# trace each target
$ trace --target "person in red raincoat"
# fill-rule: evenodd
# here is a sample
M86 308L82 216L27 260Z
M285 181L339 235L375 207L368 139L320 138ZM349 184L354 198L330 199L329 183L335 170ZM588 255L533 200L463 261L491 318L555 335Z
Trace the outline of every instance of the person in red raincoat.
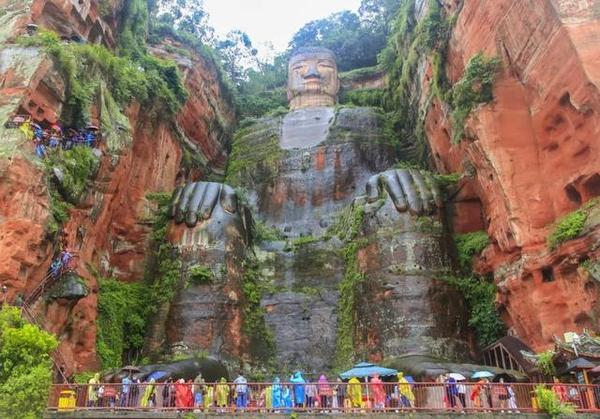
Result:
M371 390L374 402L374 409L383 409L385 406L385 401L386 395L384 390L383 383L379 377L376 373L371 380L370 390Z
M192 380L188 380L186 384L185 393L185 406L189 408L193 408L194 406L194 397L192 389L193 385L193 384Z
M188 386L183 379L179 379L175 385L176 400L175 404L178 409L182 409L188 407L187 402L188 404Z

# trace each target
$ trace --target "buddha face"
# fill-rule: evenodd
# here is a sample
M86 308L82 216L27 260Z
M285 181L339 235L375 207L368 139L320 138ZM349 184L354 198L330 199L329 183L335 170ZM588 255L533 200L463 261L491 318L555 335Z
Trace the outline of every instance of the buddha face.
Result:
M336 98L339 88L339 82L337 74L337 68L334 55L331 51L321 48L307 49L301 50L290 58L288 69L288 99L292 110L301 108L325 106L334 106L336 102Z

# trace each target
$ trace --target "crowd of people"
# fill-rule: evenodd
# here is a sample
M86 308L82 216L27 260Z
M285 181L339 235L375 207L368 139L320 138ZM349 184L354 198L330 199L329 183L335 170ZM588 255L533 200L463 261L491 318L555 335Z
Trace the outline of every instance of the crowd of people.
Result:
M385 382L377 374L370 378L367 384L356 376L344 382L340 377L331 383L324 374L312 381L307 379L298 371L285 382L276 377L268 384L249 383L241 374L230 384L224 377L214 383L207 383L200 374L194 380L170 379L163 383L156 383L152 377L144 383L130 375L125 376L119 384L102 384L98 373L89 381L85 395L87 408L121 408L125 409L146 408L225 412L232 411L257 410L265 412L289 412L294 410L325 411L390 410L407 411L422 408L440 408L459 411L468 409L518 411L517 396L512 384L502 382L492 383L485 378L470 384L447 375L440 376L436 382L428 385L414 383L411 377L405 377L401 372L394 377L385 377ZM419 404L415 393L417 389L430 398L431 405Z
M83 129L69 128L65 130L57 123L44 128L38 123L33 121L29 115L15 115L10 121L9 126L21 130L27 138L33 141L35 149L35 154L40 158L45 158L50 151L60 149L68 150L76 146L87 146L92 148L96 147L100 137L99 127L90 123Z

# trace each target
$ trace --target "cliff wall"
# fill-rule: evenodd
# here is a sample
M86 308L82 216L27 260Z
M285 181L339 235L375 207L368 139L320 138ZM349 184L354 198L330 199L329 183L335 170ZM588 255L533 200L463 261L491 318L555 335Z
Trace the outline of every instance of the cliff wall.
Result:
M49 298L47 292L32 305L37 319L60 338L60 350L70 371L96 368L97 276L111 276L124 281L142 280L149 248L150 221L155 207L145 197L152 192L172 192L178 180L223 172L230 125L235 117L232 106L226 101L213 63L193 50L180 45L177 49L158 46L153 49L155 55L175 60L190 96L176 119L156 115L134 102L125 109L117 109L106 89L101 89L92 101L91 112L92 121L97 121L104 136L100 148L93 151L99 161L99 168L93 181L78 203L70 209L60 237L61 241L76 253L75 268L87 288L86 296ZM26 33L25 26L31 22L55 31L66 39L102 43L109 47L114 46L120 2L34 1L29 9L25 2L1 1L0 9L9 11L0 18L6 24L0 39L0 108L2 148L0 155L2 214L0 225L1 270L0 282L8 287L7 300L14 301L18 293L26 297L39 287L59 246L59 237L50 230L52 204L49 187L52 180L45 171L43 162L33 155L33 146L19 130L5 127L14 114L30 114L35 121L46 126L58 122L65 102L65 80L56 63L38 47L23 47L15 42L17 35ZM196 156L194 162L184 156L192 153Z
M594 258L598 231L592 217L588 217L586 227L577 239L551 250L547 241L558 220L600 194L600 166L595 156L598 151L599 103L597 65L600 53L593 45L599 34L600 3L592 0L576 1L483 1L471 0L460 3L447 1L443 2L449 12L459 11L450 38L444 72L452 85L459 81L471 57L480 52L487 56L499 57L502 63L493 88L494 100L475 109L467 119L464 136L457 145L451 141L453 130L449 106L436 97L427 105L424 125L435 168L443 173L457 172L463 174L453 205L457 233L486 229L493 242L482 254L476 268L482 273L493 272L498 289L497 304L510 331L538 350L550 346L553 338L567 331L597 330L597 282L579 265ZM429 90L433 65L428 61L421 79L423 92Z

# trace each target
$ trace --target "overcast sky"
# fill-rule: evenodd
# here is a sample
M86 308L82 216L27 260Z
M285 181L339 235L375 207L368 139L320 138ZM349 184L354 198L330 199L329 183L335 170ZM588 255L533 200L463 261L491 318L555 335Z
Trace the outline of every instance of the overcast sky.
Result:
M249 35L254 45L259 49L260 55L264 57L268 55L265 46L269 41L278 52L285 49L294 33L309 21L325 17L337 11L346 10L357 11L361 0L205 0L204 5L210 16L209 24L215 28L218 35L223 35L233 29L241 29Z

